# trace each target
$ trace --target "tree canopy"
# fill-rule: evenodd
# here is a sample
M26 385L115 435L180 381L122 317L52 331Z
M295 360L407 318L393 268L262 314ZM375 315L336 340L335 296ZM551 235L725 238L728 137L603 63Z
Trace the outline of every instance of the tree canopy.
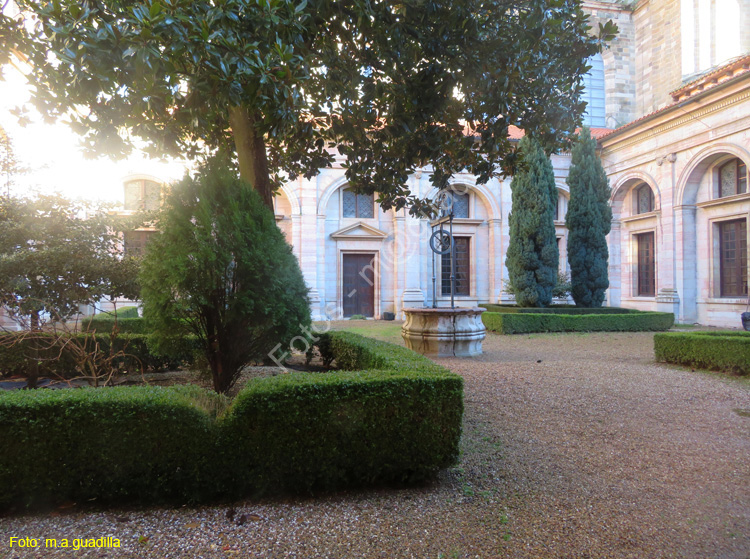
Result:
M52 321L65 320L79 313L79 305L96 304L103 298L137 298L137 262L119 257L120 240L116 232L125 225L100 206L70 201L58 195L47 195L32 199L0 197L0 303L17 319L28 327L35 328L45 313Z
M273 191L285 177L312 176L332 162L336 151L344 157L348 182L363 192L379 192L381 205L421 209L406 185L406 176L420 166L433 165L432 183L443 188L451 174L466 169L485 182L499 169L511 175L516 165L515 148L508 138L509 125L533 131L549 151L567 141L585 108L579 97L588 59L617 31L613 23L601 26L594 37L578 0L135 0L17 0L20 16L0 15L4 47L0 61L8 60L11 52L22 53L29 63L34 105L48 118L67 118L92 152L122 155L138 140L145 140L149 153L190 155L222 148L235 150L241 174L271 206Z
M11 188L15 183L16 177L25 173L29 170L20 163L15 154L12 140L0 125L0 183L2 192L6 197L10 197Z

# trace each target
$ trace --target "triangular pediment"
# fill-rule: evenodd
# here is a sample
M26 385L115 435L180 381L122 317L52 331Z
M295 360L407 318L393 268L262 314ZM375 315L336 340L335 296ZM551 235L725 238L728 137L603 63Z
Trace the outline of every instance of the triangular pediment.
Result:
M349 240L356 239L381 240L387 238L387 233L362 222L358 222L341 229L331 234L331 238L340 240L343 239Z

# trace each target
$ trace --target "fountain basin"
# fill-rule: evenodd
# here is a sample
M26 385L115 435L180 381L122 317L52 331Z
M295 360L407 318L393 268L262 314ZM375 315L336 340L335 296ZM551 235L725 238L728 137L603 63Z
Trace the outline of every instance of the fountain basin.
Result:
M486 330L481 318L482 314L486 309L479 307L465 308L410 308L404 309L406 320L402 328L402 334L406 347L424 355L436 357L470 357L482 354L482 342L486 335Z

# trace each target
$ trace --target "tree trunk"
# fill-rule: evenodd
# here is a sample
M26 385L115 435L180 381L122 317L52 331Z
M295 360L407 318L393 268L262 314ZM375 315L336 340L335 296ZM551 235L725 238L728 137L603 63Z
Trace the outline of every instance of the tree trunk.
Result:
M230 388L228 380L231 379L231 375L227 375L221 350L217 334L209 336L208 358L209 364L212 374L213 384L214 390L218 393L223 394L227 392Z
M26 388L31 389L36 389L40 373L39 363L40 359L39 346L40 341L37 338L37 333L41 331L38 311L32 311L31 316L31 333L32 354L33 356L32 363L27 373L27 383Z
M260 195L266 205L273 211L273 193L269 173L266 147L263 138L257 134L255 129L256 115L252 114L245 107L231 107L229 111L229 117L239 164L241 178L250 183Z

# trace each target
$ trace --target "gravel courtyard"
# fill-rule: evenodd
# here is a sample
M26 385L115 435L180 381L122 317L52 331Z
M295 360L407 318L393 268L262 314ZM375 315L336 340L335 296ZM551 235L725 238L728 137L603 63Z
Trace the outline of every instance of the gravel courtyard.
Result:
M255 558L527 558L647 558L750 559L750 381L654 363L652 333L499 336L489 333L481 358L438 360L465 378L465 416L461 463L427 486L404 489L388 488L201 508L88 511L77 506L49 514L0 518L0 557ZM109 536L121 539L122 549L55 550L44 547L44 538L98 538ZM400 341L397 323L360 322L336 324L391 341ZM37 550L9 549L9 536L41 538Z

